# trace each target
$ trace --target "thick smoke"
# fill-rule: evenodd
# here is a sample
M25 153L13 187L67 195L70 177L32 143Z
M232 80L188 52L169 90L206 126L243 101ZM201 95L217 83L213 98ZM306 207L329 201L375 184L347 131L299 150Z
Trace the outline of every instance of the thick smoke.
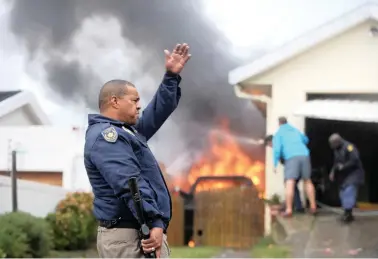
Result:
M174 154L180 154L184 151L197 150L203 145L207 130L217 124L218 120L225 117L229 119L233 132L239 135L255 137L261 137L263 133L264 123L259 113L245 101L235 97L232 88L227 82L228 72L239 65L239 61L233 58L228 52L230 44L207 20L201 12L202 2L194 0L179 1L175 0L154 1L140 0L82 0L78 1L74 0L14 0L11 16L10 29L20 39L24 41L31 59L38 53L43 53L47 83L52 90L63 98L77 101L85 100L90 108L97 109L96 95L103 82L113 78L107 78L106 71L95 69L97 56L105 53L94 53L86 54L87 47L80 48L81 53L72 52L76 37L86 20L99 17L116 19L121 25L120 29L125 45L130 46L130 53L117 58L128 59L127 68L123 68L131 73L118 75L128 80L136 80L137 87L150 98L161 79L163 71L163 50L172 48L176 43L187 42L191 47L192 58L182 74L183 78L182 86L183 94L180 105L170 120L153 140L155 154L165 162L175 159ZM104 33L98 33L89 44L95 45L100 48L104 42L110 43L115 40L111 28L97 28ZM88 61L86 66L76 60L83 54ZM120 64L115 62L107 66L116 68ZM132 54L131 49L139 49L139 54ZM144 91L144 87L154 87L153 90ZM169 142L174 143L168 151L164 147L169 146ZM154 86L146 86L147 82ZM72 56L68 59L66 53ZM76 53L77 58L71 53Z

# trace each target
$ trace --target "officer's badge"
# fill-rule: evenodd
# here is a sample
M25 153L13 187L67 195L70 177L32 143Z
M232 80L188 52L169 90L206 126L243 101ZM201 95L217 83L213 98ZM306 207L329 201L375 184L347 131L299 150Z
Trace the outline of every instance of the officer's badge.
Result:
M118 137L118 133L117 133L115 128L112 126L111 126L106 129L102 131L102 134L105 140L112 143L116 142L116 141Z
M349 144L347 147L347 150L350 152L352 152L354 148L353 145Z
M122 127L124 130L135 137L135 135L132 131L125 127Z

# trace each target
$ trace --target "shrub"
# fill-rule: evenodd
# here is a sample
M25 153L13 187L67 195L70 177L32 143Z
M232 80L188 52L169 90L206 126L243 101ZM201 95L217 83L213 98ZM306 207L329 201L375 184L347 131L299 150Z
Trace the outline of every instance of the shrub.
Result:
M0 220L1 224L0 231L0 248L2 252L6 257L15 258L22 258L29 257L29 247L27 243L27 235L20 229L14 225L5 224Z
M56 212L66 213L67 212L72 212L83 213L92 215L93 205L93 196L91 193L83 192L76 192L72 193L68 193L64 199L57 204Z
M30 257L39 258L48 255L52 247L51 236L51 231L48 224L41 218L35 217L28 213L20 212L12 212L0 216L0 247L6 255L6 257Z
M92 244L96 237L96 232L97 224L92 212L93 204L93 197L90 193L78 192L70 193L57 205L55 213L49 214L46 219L52 228L54 236L54 245L56 250L71 250L86 249Z
M6 258L6 255L4 251L0 248L0 258Z
M281 204L281 199L279 195L277 194L273 194L270 199L264 199L264 202L268 204L269 205L277 205Z

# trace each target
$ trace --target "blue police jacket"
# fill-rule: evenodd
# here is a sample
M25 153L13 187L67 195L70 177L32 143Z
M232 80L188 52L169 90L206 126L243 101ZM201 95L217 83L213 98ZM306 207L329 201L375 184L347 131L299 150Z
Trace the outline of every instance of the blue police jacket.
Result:
M297 156L309 156L309 150L307 146L309 140L308 137L301 132L299 130L288 123L281 125L276 133L273 137L272 143L273 145L273 150L274 168L278 165L281 157L286 161L291 158Z
M335 174L335 178L338 183L342 186L364 184L364 169L361 161L359 155L358 149L351 143L343 139L343 145L338 149L334 149L334 164L332 170ZM337 165L342 164L342 169L338 171Z
M137 214L128 187L128 181L130 177L137 177L139 187L148 224L152 227L160 227L167 230L171 216L171 198L159 165L148 146L147 142L158 130L178 105L181 95L180 82L182 77L167 72L155 95L152 100L144 110L140 118L135 126L127 125L123 122L110 119L98 114L89 114L88 119L89 126L87 130L84 151L84 162L94 195L94 214L97 219L103 221L118 220L128 222L138 228Z

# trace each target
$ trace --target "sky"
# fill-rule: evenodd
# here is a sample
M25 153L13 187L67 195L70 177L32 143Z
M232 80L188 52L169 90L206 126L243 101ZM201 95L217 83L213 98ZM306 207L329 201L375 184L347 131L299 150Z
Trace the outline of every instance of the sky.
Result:
M203 7L209 21L233 43L231 48L223 51L229 51L239 58L244 59L247 63L250 52L255 49L272 49L303 33L324 23L361 4L363 0L285 0L281 1L267 0L205 0ZM8 27L10 6L9 1L0 0L0 51L1 55L0 68L2 79L0 90L19 89L26 89L34 92L43 108L55 124L64 125L78 124L85 126L87 109L83 103L69 103L59 99L51 98L51 92L48 92L44 86L46 83L44 71L40 67L37 60L32 63L26 61L25 48L10 32ZM120 27L116 20L94 18L85 22L80 31L75 37L76 51L72 51L70 55L79 55L81 60L89 66L98 47L93 45L91 38L96 37L106 39L105 34L110 33L119 38L111 42L120 41L122 37ZM121 56L118 54L128 50L108 42L105 56L97 59L101 65L97 67L99 71L108 75L118 68L112 67L111 63ZM86 52L88 57L79 52L82 47L93 51Z

